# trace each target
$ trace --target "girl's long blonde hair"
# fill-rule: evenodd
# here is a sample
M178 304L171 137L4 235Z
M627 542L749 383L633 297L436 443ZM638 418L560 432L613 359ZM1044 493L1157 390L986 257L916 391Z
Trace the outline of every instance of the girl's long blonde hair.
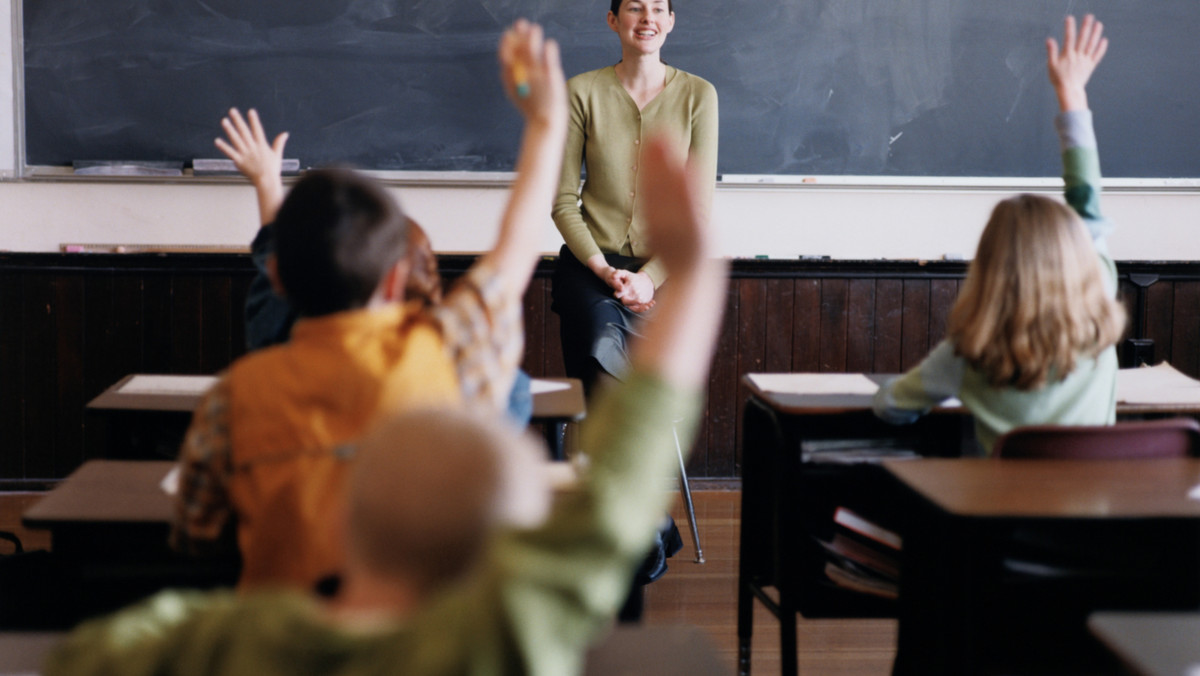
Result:
M957 351L995 387L1011 386L1021 390L1036 390L1052 378L1063 378L1074 370L1077 356L1093 357L1117 341L1125 328L1125 308L1106 291L1102 269L1089 234L1076 214L1058 201L1034 195L1019 195L997 204L981 237L975 259L969 267L965 284L950 314L947 332Z

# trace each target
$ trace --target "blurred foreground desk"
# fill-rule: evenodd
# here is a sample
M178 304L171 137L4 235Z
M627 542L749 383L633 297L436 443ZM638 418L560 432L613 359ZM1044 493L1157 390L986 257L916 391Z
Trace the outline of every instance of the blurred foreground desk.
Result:
M103 413L109 424L109 458L148 458L175 459L192 414L206 391L216 382L216 376L134 374L125 377L107 389L87 404L89 410ZM560 378L536 379L531 382L532 408L531 423L545 425L547 442L554 457L562 458L562 435L567 423L581 421L587 413L581 382L576 379Z
M167 544L173 504L161 485L175 463L168 461L133 461L95 460L86 462L22 515L25 527L47 529L51 534L52 549L45 569L30 576L29 602L54 611L46 614L38 607L39 626L67 627L88 616L110 611L169 586L206 588L231 585L236 581L240 564L234 548L229 547L224 555L200 558L174 552Z
M84 464L23 514L22 520L25 527L46 529L51 532L53 549L56 553L89 554L115 549L125 552L159 551L165 547L173 510L171 498L162 488L162 481L176 464L171 461L137 461L93 460Z
M904 490L898 508L904 515L898 649L894 674L1106 673L1107 659L1086 633L1086 616L1096 609L1193 610L1200 608L1200 501L1188 495L1200 482L1200 459L1075 461L959 458L884 462L885 469Z

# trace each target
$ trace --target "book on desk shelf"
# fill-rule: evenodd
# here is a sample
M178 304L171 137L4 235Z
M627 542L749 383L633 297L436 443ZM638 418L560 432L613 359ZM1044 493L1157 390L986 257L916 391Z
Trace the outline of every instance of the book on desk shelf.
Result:
M901 539L899 535L844 507L838 507L834 512L835 531L829 540L813 537L824 551L826 558L824 573L831 583L840 588L890 599L897 598L900 573L899 554Z
M896 551L902 549L902 539L897 533L891 531L845 507L839 506L834 513L833 519L835 523L862 537Z
M898 581L890 580L856 570L852 567L839 565L831 561L826 563L825 574L836 586L853 591L872 595L887 599L894 600L898 599Z
M894 581L899 580L899 562L894 551L887 551L858 541L841 533L835 533L829 541L816 538L817 542L825 551L830 561L837 563L848 562L873 574Z

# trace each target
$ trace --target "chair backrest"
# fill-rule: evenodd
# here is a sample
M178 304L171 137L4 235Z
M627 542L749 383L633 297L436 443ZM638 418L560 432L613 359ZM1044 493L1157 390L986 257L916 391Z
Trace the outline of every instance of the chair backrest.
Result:
M1007 458L1115 459L1177 458L1200 455L1200 424L1192 418L1171 418L1158 420L1122 422L1109 426L1078 426L1040 425L1015 428L998 439L993 448L994 457Z

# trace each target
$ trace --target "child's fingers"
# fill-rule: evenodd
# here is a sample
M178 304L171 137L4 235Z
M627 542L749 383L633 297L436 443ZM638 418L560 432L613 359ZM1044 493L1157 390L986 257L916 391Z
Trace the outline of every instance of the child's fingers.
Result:
M250 109L248 112L250 127L255 141L257 142L266 143L266 134L256 109Z
M1074 15L1067 15L1064 21L1064 31L1063 52L1069 52L1074 51L1076 44L1076 25Z
M240 154L222 138L215 139L215 144L219 150L236 163L240 160Z
M556 40L550 39L545 42L542 58L543 65L546 71L547 76L554 81L562 80L563 78L559 47Z
M245 143L234 123L230 118L226 117L221 122L222 127L225 131L230 143L239 153L245 151Z
M1093 14L1087 14L1083 19L1079 38L1080 50L1090 53L1099 37L1099 31L1100 27Z
M1101 47L1106 41L1103 37L1103 24L1098 21L1094 23L1094 28L1090 37L1088 48L1088 54L1094 57L1101 52Z
M1047 62L1053 66L1056 62L1059 51L1059 47L1057 41L1052 37L1046 39L1047 57Z
M276 137L271 147L275 154L282 158L283 154L284 148L289 137L289 132L283 132Z
M524 55L529 63L534 64L541 62L541 55L543 51L544 35L541 26L537 24L531 24L528 30L526 39L524 42Z
M237 108L233 108L230 112L229 117L237 131L238 136L244 141L248 141L252 139L253 135L245 120Z

